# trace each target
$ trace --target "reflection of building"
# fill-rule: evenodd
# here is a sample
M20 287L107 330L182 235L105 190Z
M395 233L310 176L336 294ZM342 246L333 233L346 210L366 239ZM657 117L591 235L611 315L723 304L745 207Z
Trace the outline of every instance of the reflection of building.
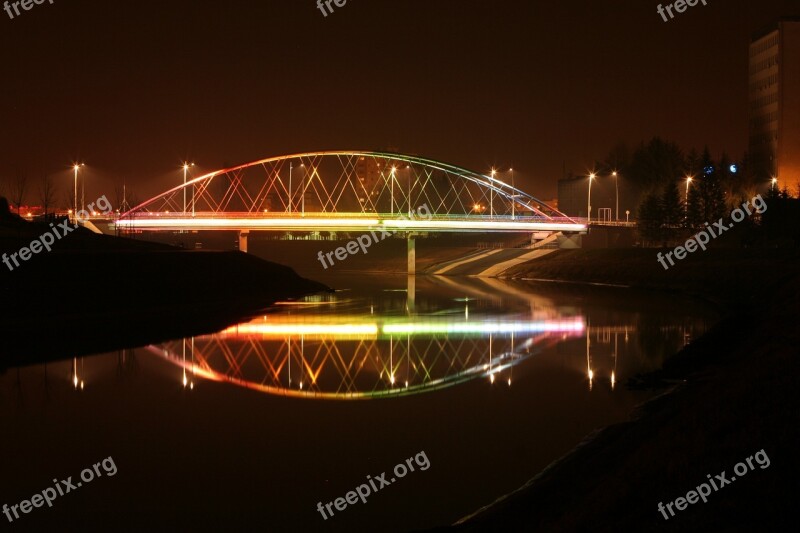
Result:
M749 53L749 136L750 152L758 177L766 181L777 176L780 187L787 186L795 194L800 183L800 18L781 20L766 30L755 35L751 41Z

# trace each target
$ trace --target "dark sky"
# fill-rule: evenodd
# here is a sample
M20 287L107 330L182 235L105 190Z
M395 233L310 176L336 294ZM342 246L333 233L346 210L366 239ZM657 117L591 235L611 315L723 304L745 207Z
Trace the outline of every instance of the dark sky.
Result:
M665 23L656 11L657 1L493 0L352 0L325 18L312 0L210 1L120 1L56 0L35 7L12 20L0 10L0 48L3 52L0 82L0 177L5 180L20 168L34 178L50 172L71 187L70 163L79 158L87 163L88 195L112 194L114 181L125 177L143 199L181 181L180 164L185 157L196 161L202 171L286 153L327 149L382 149L390 147L484 171L493 166L517 168L517 185L542 198L553 198L563 165L579 174L621 140L633 145L659 134L686 147L708 145L717 156L723 149L738 158L747 146L747 47L750 34L781 15L800 14L800 0L708 0Z

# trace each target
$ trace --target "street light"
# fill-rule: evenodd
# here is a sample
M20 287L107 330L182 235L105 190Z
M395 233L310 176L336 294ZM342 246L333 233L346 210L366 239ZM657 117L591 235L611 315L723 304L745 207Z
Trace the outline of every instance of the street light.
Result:
M187 174L188 168L195 165L192 163L184 162L183 167L183 210L184 216L186 213L186 194Z
M77 181L78 171L80 167L85 165L82 163L75 163L73 167L74 173L74 203L73 201L74 209L74 213L76 217L77 222Z
M493 187L494 187L493 183L491 184L490 185L490 217L493 217ZM492 168L491 173L492 180L494 180L494 178L497 172L494 168L493 170Z
M390 196L390 206L391 214L394 215L394 183L395 179L396 167L392 165L391 169L391 173L390 177L391 181L390 186L391 191Z
M589 178L588 192L587 201L587 224L591 221L591 186L592 182L597 175L594 173L590 173Z
M514 184L514 169L510 167L509 171L511 174L512 197L512 220L515 220L515 206L516 190Z
M615 170L614 172L613 170L612 175L615 179L616 202L615 219L618 223L619 219L618 215L619 211L619 204L618 183L618 174Z
M776 185L778 180L777 181L777 177L772 177L771 184L772 191L774 191Z
M302 182L301 191L302 189L301 200L301 216L305 217L304 216L305 192L305 184L306 172L304 163L301 163L300 167L304 169L304 172Z
M294 162L290 161L289 183L288 192L288 201L287 212L291 212L292 210L292 179L293 163Z

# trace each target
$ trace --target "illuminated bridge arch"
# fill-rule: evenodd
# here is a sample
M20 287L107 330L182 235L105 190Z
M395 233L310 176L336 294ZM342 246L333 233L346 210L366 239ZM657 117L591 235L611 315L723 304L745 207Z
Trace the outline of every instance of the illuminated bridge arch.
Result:
M122 229L167 230L171 229L296 230L338 229L345 230L376 229L387 220L397 222L396 230L425 231L528 231L532 230L581 231L586 227L496 176L481 174L453 165L425 158L394 153L367 151L321 151L272 157L203 175L163 193L122 214L117 221ZM430 223L417 220L411 227L405 219L429 216Z

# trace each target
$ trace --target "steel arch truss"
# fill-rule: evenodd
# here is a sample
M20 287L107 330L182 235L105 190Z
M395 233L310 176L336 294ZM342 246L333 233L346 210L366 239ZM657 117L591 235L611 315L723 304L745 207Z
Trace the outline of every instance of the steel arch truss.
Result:
M155 213L181 213L194 216L215 216L236 213L252 216L268 214L355 214L389 216L407 215L425 205L434 217L465 216L487 218L515 216L550 221L574 222L570 218L530 195L493 176L479 174L453 165L419 157L393 153L365 151L324 151L273 157L204 175L161 194L122 214L120 219L133 218L138 214Z

